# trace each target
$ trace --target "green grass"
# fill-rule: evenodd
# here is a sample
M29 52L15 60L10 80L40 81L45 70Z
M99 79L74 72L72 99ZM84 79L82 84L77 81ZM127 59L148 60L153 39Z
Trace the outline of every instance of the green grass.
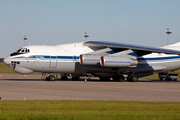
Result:
M142 120L140 119L147 120L176 120L180 119L180 102L154 102L132 101L111 101L89 100L74 100L42 101L38 100L30 101L26 100L28 101L1 101L0 104L0 119L5 120L15 119L20 120L40 120L38 119L47 120L55 120L53 119L60 120L114 120L120 120L118 119L125 120Z
M156 74L154 74L149 76L143 77L146 78L150 78L153 79L151 78L155 79L159 79L158 74L157 72ZM180 79L180 69L172 72L168 72L171 74L178 74L178 79Z
M16 73L14 71L9 68L6 64L1 62L0 65L0 73Z

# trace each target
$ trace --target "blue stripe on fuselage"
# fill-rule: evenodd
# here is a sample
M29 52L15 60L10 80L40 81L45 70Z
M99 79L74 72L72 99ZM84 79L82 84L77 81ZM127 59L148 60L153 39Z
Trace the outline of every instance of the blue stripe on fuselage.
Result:
M79 59L79 56L50 56L36 55L32 55L27 57L26 56L14 57L11 59L25 58L36 58L34 59L38 58L47 59L53 58L62 59Z
M32 59L30 60L34 59L38 59L36 58L41 59L49 59L54 58L68 60L79 59L79 56L52 56L44 55L46 56L40 55L31 55L27 57L25 56L16 57L12 57L12 59L25 59L23 58L28 59ZM151 61L168 60L180 59L180 56L171 56L169 57L162 57L148 58L138 58L138 60L143 60L151 62Z
M163 57L149 58L138 58L138 60L144 60L148 61L153 60L166 60L179 59L180 57L180 56L173 56L169 57Z

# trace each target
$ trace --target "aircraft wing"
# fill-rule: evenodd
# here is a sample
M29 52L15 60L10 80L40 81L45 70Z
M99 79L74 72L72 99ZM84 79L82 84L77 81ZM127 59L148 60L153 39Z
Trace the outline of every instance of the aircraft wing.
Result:
M152 47L137 45L128 44L115 42L101 41L88 41L84 42L85 47L86 46L93 47L105 48L118 49L129 50L129 49L134 51L140 54L139 55L139 56L148 54L153 53L160 53L171 54L175 54L180 55L180 51L170 49L166 49L162 48Z

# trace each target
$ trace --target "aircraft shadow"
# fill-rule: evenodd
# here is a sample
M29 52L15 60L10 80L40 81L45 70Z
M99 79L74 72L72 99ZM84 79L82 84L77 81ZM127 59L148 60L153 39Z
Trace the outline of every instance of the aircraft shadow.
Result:
M84 81L86 80L82 78L79 80L75 81L70 79L66 80L57 79L54 81L48 81L44 79L45 80L37 79L29 79L25 78L23 79L0 79L1 82L1 80L14 81L45 81L49 82L62 81L71 81L76 82L80 81ZM137 82L180 82L179 80L177 81L168 81L164 80L152 79L142 79L141 81L141 79ZM89 79L91 80L87 79L87 82L120 82L118 81L112 81L114 80L106 81L101 81L98 79ZM129 82L128 81L124 80L126 81L123 82ZM130 82L128 83L133 83L135 82Z

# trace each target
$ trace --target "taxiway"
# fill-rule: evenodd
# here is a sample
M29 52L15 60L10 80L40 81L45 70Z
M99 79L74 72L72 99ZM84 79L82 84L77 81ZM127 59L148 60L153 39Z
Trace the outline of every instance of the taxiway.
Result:
M106 82L104 81L100 81L96 78L91 80L86 83L81 78L81 81L62 81L58 79L57 81L40 81L41 75L36 75L34 74L28 75L25 79L23 75L17 74L0 73L3 77L0 80L0 97L4 100L22 100L25 98L28 100L127 100L150 101L180 101L180 81L163 81L147 79L140 79L139 82L116 82L110 81Z

